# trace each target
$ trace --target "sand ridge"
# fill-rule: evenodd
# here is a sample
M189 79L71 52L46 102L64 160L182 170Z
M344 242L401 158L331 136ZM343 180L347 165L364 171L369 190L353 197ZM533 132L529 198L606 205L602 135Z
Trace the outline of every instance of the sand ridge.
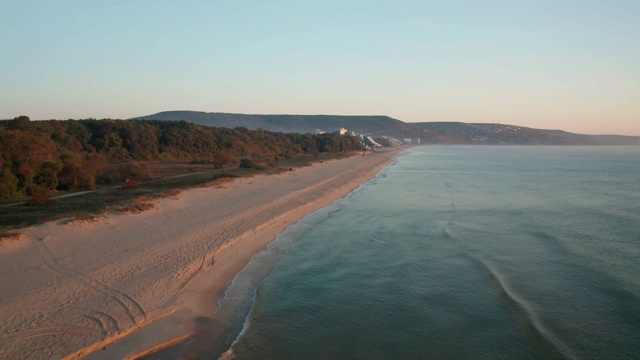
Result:
M213 314L216 298L237 272L241 271L255 253L264 248L282 231L309 213L328 205L352 191L391 162L402 149L377 150L372 154L328 161L276 175L264 175L238 179L221 187L201 188L183 191L178 199L159 199L153 211L127 215L110 215L85 227L61 220L22 229L22 244L0 254L0 358L40 359L55 358L134 358L138 354L188 336L196 329L194 319Z

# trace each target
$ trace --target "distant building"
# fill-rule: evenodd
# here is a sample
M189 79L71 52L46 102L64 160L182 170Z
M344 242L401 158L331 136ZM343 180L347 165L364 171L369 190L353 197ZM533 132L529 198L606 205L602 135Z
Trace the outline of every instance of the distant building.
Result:
M341 128L337 130L336 133L338 133L343 136L347 134L347 129L343 128Z
M360 139L363 144L369 147L380 147L383 145L381 145L374 140L371 136L365 135L360 135Z
M402 142L397 139L390 136L383 136L383 138L387 140L390 144L393 147L402 145Z

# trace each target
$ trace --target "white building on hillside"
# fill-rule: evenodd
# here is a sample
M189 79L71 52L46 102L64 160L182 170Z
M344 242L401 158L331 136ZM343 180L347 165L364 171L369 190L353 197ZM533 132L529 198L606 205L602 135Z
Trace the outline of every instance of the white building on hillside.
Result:
M380 147L383 145L381 145L374 140L371 136L365 135L360 135L361 142L367 146L370 147Z

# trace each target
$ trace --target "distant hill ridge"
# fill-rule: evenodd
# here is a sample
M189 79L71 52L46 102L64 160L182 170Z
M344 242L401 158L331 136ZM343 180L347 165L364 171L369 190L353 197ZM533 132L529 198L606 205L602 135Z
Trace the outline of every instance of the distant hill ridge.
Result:
M385 134L389 132L406 131L413 131L406 123L387 116L376 115L370 116L317 115L260 115L198 112L194 111L167 111L152 115L136 118L140 119L167 120L184 120L208 126L232 128L243 127L253 130L261 128L265 130L280 132L287 132L314 133L319 130L327 132L331 132L343 127L361 133Z
M625 145L640 146L640 136L602 135L588 135L576 134L558 130L544 130L510 125L483 123L437 122L408 123L383 115L348 116L344 115L264 115L221 113L212 113L193 111L165 111L151 115L139 117L135 119L180 121L184 120L207 126L231 128L244 127L252 130L261 129L278 132L315 133L319 131L332 132L340 128L374 136L391 136L399 139L408 138L420 138L422 143L433 144L494 144L517 145Z

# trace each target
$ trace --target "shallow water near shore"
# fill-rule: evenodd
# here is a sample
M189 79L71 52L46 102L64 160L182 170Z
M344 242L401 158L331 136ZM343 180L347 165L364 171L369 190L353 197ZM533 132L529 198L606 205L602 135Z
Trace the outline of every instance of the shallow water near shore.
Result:
M303 359L349 358L355 359L424 358L487 359L628 359L640 356L640 147L515 147L435 146L410 149L398 156L397 161L347 197L293 225L239 274L218 306L216 336L200 338L208 346L198 354L205 358L266 359L298 358Z

